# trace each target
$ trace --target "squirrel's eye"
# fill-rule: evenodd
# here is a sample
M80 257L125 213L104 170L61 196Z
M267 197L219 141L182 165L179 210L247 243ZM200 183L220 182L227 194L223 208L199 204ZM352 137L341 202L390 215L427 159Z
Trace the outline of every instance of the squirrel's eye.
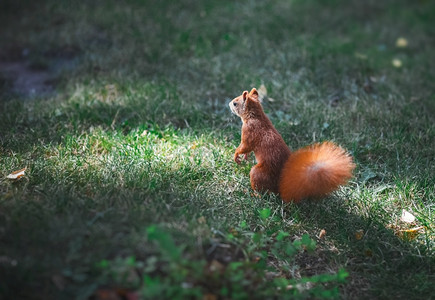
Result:
M232 104L235 106L237 106L237 103L235 102Z

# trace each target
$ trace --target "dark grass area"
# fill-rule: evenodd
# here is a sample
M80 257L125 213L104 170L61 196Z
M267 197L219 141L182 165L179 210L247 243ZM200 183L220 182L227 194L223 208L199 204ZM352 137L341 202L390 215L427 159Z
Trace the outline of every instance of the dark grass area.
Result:
M435 5L430 1L184 1L7 1L0 4L0 294L5 299L31 298L36 299L104 299L99 292L105 287L119 299L135 294L142 297L222 299L267 298L328 298L430 299L434 293L434 196L435 102L434 87ZM351 183L323 201L283 205L276 195L255 196L250 189L248 173L255 160L237 167L231 159L240 139L240 122L229 113L228 101L245 90L263 85L268 89L264 109L293 150L316 141L332 140L350 150L358 166ZM309 242L295 256L278 252L308 233L317 243L316 251L308 254ZM8 173L26 167L26 175L16 182L6 179ZM403 208L417 217L411 225L400 220ZM345 284L339 277L329 278L324 274L340 274L340 268L350 273ZM302 283L304 278L320 275L324 283ZM280 286L277 280L303 280ZM277 238L281 231L288 233L283 242ZM339 295L323 292L339 287ZM322 229L327 230L325 238L317 238ZM412 234L405 230L422 227Z

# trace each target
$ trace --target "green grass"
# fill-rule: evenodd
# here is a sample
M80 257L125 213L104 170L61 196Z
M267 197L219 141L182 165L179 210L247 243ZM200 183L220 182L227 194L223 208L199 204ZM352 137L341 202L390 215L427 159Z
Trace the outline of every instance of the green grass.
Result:
M266 298L328 298L430 299L435 293L434 225L435 193L435 58L434 49L435 7L431 1L177 1L46 1L7 1L0 4L0 62L21 61L34 70L45 70L54 76L55 93L27 97L12 89L13 81L7 74L0 75L0 298L65 299L87 299L103 287L127 289L145 298L197 298L217 296L223 299ZM228 109L228 101L242 92L264 84L269 94L263 107L292 150L316 141L333 140L349 150L358 165L351 183L323 201L284 205L276 195L253 195L248 176L255 159L238 167L231 159L240 139L240 122ZM414 225L399 221L403 208L417 216ZM26 176L16 181L5 179L9 173L27 167ZM404 237L403 230L424 225L417 236ZM396 47L397 38L407 38L408 47ZM394 67L391 60L400 59L402 67ZM326 237L318 238L320 230L326 229Z

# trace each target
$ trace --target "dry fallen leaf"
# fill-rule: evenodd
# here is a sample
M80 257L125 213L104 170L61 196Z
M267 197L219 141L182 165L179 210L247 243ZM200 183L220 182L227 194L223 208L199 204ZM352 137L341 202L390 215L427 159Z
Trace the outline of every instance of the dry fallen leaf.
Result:
M262 102L263 100L267 95L267 89L264 84L261 84L259 88L257 89L259 96L259 101Z
M418 226L420 227L415 227L410 229L402 230L401 229L398 233L397 231L397 235L404 239L411 240L415 239L418 235L419 234L421 229L424 229L424 226Z
M370 76L370 80L375 83L379 81L379 79L373 76Z
M214 259L209 263L208 269L209 267L209 271L214 272L220 272L224 271L225 268L223 264L218 261Z
M229 231L233 236L238 236L239 234L239 232L234 228L230 228Z
M393 59L392 61L392 65L397 68L400 68L402 65L402 61L399 59Z
M407 223L413 223L415 220L416 219L414 215L407 211L403 209L402 212L400 220Z
M355 52L355 57L363 60L367 60L368 58L368 56L364 54L357 52L356 54Z
M397 39L396 42L396 47L400 48L404 48L408 46L408 42L407 39L406 39L402 37L401 37Z
M363 238L364 232L362 229L355 232L355 237L357 240L361 240Z
M92 299L101 300L137 300L139 299L139 295L137 292L128 290L123 288L102 287L98 289L97 289L91 297Z
M25 172L27 168L23 168L23 169L16 171L13 172L7 176L8 179L15 180L20 178L24 176L25 174Z
M208 294L204 294L202 298L202 300L214 300L218 299L218 296L215 295L210 293L206 293Z
M366 248L364 251L364 255L368 257L369 257L373 256L373 252L370 248Z
M321 239L323 239L326 235L326 231L327 230L323 229L319 232L318 238Z

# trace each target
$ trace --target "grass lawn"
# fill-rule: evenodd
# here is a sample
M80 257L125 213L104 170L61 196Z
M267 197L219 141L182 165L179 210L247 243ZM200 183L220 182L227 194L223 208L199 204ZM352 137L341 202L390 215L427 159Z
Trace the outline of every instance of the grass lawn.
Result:
M435 38L435 5L433 1L346 1L342 0L242 1L154 1L150 0L62 1L0 1L0 299L247 299L295 299L318 298L367 299L428 299L435 297ZM351 182L323 201L285 204L275 195L256 195L250 190L249 169L256 163L252 154L249 162L236 166L232 156L240 141L241 121L230 113L228 102L245 90L262 86L267 92L263 107L292 150L319 141L332 140L350 151L358 167ZM11 172L26 168L24 176L16 180L6 178ZM416 220L403 221L403 210L412 214Z

